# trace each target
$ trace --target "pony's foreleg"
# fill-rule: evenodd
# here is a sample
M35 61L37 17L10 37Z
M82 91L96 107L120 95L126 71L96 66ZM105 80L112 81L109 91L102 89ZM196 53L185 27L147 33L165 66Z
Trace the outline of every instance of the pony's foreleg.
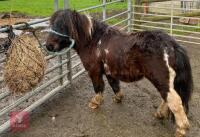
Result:
M160 119L164 118L168 118L169 114L169 109L167 104L165 100L163 98L161 102L161 103L158 108L155 114L155 117Z
M115 94L114 98L113 96L113 101L117 103L120 103L121 102L123 97L124 97L123 94L120 89L120 83L118 79L115 79L108 75L106 75L106 76L111 87Z
M90 76L91 79L93 84L94 90L96 94L91 100L89 103L89 107L93 109L99 108L97 107L102 103L103 99L103 93L105 85L104 84L103 78L103 74L99 73L95 74L96 73L92 73Z

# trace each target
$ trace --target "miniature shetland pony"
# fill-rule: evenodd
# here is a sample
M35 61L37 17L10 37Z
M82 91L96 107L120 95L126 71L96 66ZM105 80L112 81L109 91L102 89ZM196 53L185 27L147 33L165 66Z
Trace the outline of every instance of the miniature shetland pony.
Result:
M121 102L123 95L120 89L119 81L131 82L138 81L145 77L154 85L161 95L162 101L155 115L157 118L166 118L171 110L174 115L177 127L176 132L176 137L184 137L189 126L189 122L186 114L189 108L188 104L192 91L193 85L190 62L186 52L170 35L158 30L137 32L135 33L124 33L104 23L91 18L86 15L81 14L75 11L67 10L61 10L54 13L51 18L50 23L52 31L50 32L46 42L46 48L50 51L57 52L70 45L70 40L71 38L75 40L74 48L80 57L81 60L92 81L96 95L91 100L89 104L90 108L95 109L102 103L104 87L103 74L107 77L109 83L115 94L114 101Z

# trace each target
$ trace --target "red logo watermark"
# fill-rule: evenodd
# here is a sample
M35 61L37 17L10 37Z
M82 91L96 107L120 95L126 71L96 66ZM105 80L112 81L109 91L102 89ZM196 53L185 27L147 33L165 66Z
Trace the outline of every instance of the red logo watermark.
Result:
M23 131L27 129L29 125L29 119L30 115L29 117L29 112L23 111L14 111L10 113L10 124L11 130L12 132L16 132Z

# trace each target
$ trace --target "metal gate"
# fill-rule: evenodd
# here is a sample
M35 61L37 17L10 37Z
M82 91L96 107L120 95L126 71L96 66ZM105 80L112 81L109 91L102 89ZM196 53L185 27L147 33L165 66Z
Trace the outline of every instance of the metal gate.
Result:
M168 0L161 2L148 2L144 1L134 4L133 5L133 15L132 22L133 20L132 26L132 30L135 31L158 29L162 30L166 32L172 36L179 42L184 45L188 46L193 45L198 46L200 43L200 17L199 0L171 0L167 1Z
M78 56L73 50L69 50L68 52L62 55L50 55L45 57L48 62L48 68L45 73L45 77L41 83L35 88L31 92L24 94L26 95L21 95L13 97L10 91L5 87L2 72L0 72L0 109L0 134L1 134L10 129L10 115L9 117L10 112L15 111L26 112L30 113L46 101L52 97L57 93L61 91L67 86L73 83L73 80L83 73L85 71L82 65ZM111 26L115 26L122 30L129 31L131 30L132 24L131 16L132 14L132 7L131 0L127 0L126 5L124 9L120 9L117 13L111 16L108 11L112 9L108 5L121 4L122 0L114 0L111 2L106 2L106 0L102 0L102 4L94 6L79 10L79 12L90 12L95 9L101 9L101 11L97 14L100 19L104 22L112 22ZM44 22L48 22L49 18L46 18L35 21L28 22L29 26L30 25L38 24ZM5 56L1 55L0 62L0 67L2 69L6 59ZM14 30L21 27L26 25L23 24L13 25ZM58 0L54 0L55 10L59 9L58 4ZM64 0L64 8L67 8L69 2L68 0ZM7 28L0 28L1 33L7 31ZM22 117L24 113L17 114Z

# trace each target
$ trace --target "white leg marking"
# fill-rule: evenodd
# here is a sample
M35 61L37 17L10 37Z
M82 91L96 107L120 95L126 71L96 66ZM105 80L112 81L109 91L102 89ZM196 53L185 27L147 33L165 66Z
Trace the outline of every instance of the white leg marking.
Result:
M176 74L174 70L170 66L168 60L168 55L165 50L164 53L164 59L166 62L167 68L168 66L169 74L169 88L170 88L168 93L167 100L168 105L170 109L173 113L175 117L177 126L176 134L177 132L176 137L182 136L180 135L184 136L186 132L186 129L189 128L189 122L183 108L182 101L180 97L177 93L174 88L174 81Z
M88 31L90 35L91 36L93 28L92 17L90 15L86 15L86 16L88 19L89 23L88 27Z
M113 101L116 103L120 103L122 100L124 96L122 92L120 91L118 91L113 98Z
M99 108L97 107L102 103L103 99L103 95L100 93L98 94L96 94L91 100L89 104L89 107L93 109Z

